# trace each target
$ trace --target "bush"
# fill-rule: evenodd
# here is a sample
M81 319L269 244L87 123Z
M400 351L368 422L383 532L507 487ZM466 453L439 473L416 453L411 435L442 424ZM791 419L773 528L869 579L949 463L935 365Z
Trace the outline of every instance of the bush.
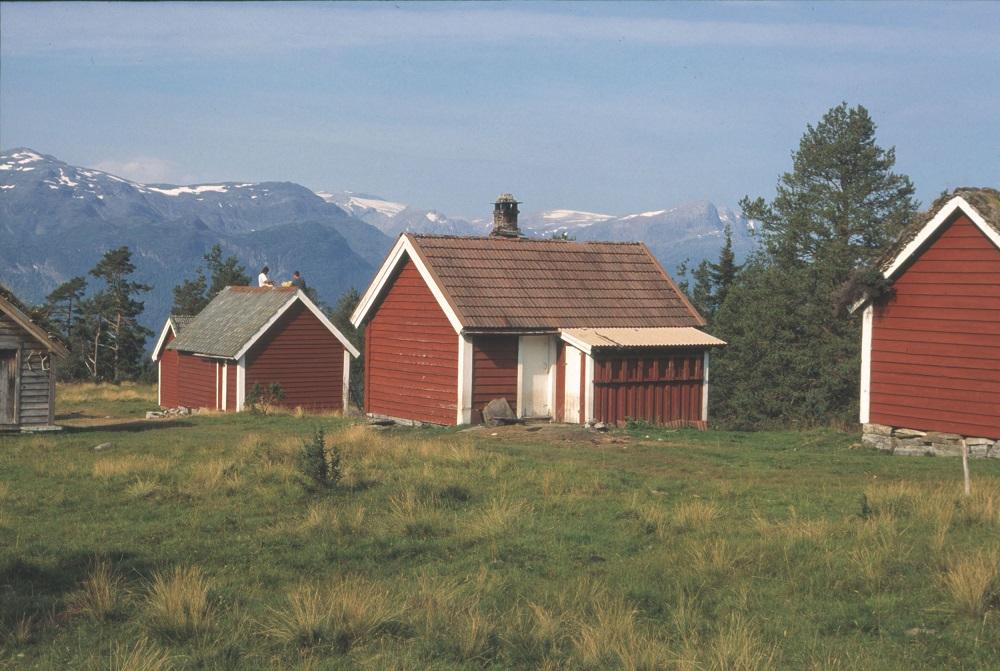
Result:
M285 394L282 387L279 383L274 382L265 387L259 383L255 383L245 398L245 403L247 407L252 413L259 414L268 414L271 408L285 398Z
M336 486L342 477L341 453L337 446L332 446L328 449L325 443L325 435L323 429L317 429L311 440L303 443L297 456L296 465L301 476L308 487L323 489Z

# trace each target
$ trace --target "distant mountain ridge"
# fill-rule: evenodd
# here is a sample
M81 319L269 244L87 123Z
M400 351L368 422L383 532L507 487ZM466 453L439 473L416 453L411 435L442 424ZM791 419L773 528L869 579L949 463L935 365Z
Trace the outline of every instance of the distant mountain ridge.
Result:
M718 208L708 201L695 201L681 206L632 214L620 215L565 209L553 209L520 214L519 226L524 234L533 237L548 237L564 235L579 240L641 241L646 243L661 262L672 272L687 259L693 266L705 258L715 259L721 247L725 225L731 225L733 235L734 250L738 259L743 259L755 247L754 224L729 208ZM492 222L486 218L468 219L447 216L439 211L422 209L374 195L349 192L318 192L323 198L375 227L393 238L403 232L460 235L483 235L489 232Z
M40 302L53 287L75 275L85 275L107 249L127 244L132 250L138 279L155 287L146 297L145 324L158 327L170 308L173 287L186 277L192 277L206 250L218 242L226 254L236 255L254 277L262 264L270 265L274 278L287 279L293 270L300 270L325 301L333 302L346 288L365 286L392 242L387 236L300 185L287 182L236 183L232 182L182 186L163 184L142 184L97 170L76 167L30 149L20 148L0 152L0 279L27 301Z
M161 325L172 302L172 288L185 278L192 277L205 251L215 243L244 263L252 277L266 263L275 279L284 280L299 269L325 302L333 303L348 288L364 289L396 237L403 232L461 235L487 235L492 224L487 207L483 218L465 219L364 193L344 191L317 192L291 182L223 182L189 185L143 184L94 169L74 166L26 147L0 151L0 280L28 302L40 302L56 285L76 275L86 275L106 250L126 244L132 249L138 279L155 287L146 297L145 324L155 329ZM750 223L732 211L704 201L673 208L622 215L559 209L521 214L521 229L527 236L546 237L565 234L579 240L639 240L646 243L671 273L686 258L693 264L718 255L725 223L732 224L737 257L743 258L754 246Z

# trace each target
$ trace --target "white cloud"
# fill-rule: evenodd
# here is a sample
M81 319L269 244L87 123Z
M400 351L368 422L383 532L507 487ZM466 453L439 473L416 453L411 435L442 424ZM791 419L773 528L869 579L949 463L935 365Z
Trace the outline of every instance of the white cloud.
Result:
M165 160L153 157L136 157L122 160L112 159L101 160L94 165L96 169L140 183L163 183L176 178L178 170L174 164ZM177 181L188 181L183 179Z

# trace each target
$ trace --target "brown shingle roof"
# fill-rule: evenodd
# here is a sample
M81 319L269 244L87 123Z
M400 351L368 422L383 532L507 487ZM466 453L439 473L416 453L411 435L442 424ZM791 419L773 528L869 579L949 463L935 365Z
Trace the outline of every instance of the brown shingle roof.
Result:
M547 329L608 326L629 327L660 327L701 326L704 322L645 246L639 243L582 242L551 240L417 235L407 235L466 329Z

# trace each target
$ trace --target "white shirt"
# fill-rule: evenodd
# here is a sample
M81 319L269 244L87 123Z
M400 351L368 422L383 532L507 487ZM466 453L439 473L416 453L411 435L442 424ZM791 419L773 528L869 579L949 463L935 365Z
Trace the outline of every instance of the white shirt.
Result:
M258 277L259 287L271 286L271 282L268 277L265 273L261 272Z

